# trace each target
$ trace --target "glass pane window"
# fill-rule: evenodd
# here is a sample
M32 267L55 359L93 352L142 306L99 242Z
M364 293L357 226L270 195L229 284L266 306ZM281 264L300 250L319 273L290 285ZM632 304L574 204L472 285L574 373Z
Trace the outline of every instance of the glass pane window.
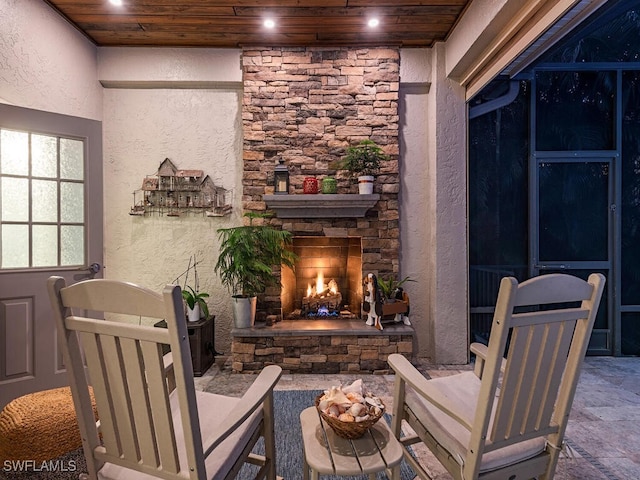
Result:
M38 222L57 222L57 203L58 185L56 181L32 180L32 199L33 203L32 216L33 221Z
M540 233L539 244L540 258L541 262L552 261L605 261L608 257L608 227L609 205L608 195L609 169L608 163L592 162L578 163L564 162L552 163L540 163L539 170L539 229Z
M2 129L0 132L0 173L4 175L28 175L28 160L29 153L28 136L27 132L20 132Z
M55 178L57 171L57 141L56 137L37 135L32 135L32 175L36 177L40 177Z
M80 226L62 226L61 231L61 265L79 265L84 263L84 227Z
M29 213L29 202L28 179L20 178L2 177L0 185L2 192L1 198L2 204L2 217L3 221L12 221L23 222L28 221Z
M61 200L61 218L63 222L74 223L82 223L84 216L84 185L80 183L61 182L60 186Z
M560 71L538 71L536 75L537 86L536 149L542 151L610 150L615 148L615 98L616 76L615 72L603 71L564 72Z
M60 139L60 158L61 178L73 180L84 180L84 145L81 141L69 139Z
M85 265L85 181L85 150L83 141L75 139L4 129L0 129L0 269L17 269Z
M640 71L629 71L623 73L622 158L621 245L621 297L623 305L640 305L640 250Z
M2 244L0 251L3 260L2 265L3 268L14 268L23 267L29 263L29 232L28 225L18 225L10 224L8 225L3 225L1 238Z
M631 355L636 356L640 355L640 313L636 312L631 313L623 313L621 317L621 338L622 336L621 349L623 355Z
M54 225L34 225L32 229L33 233L33 267L50 267L57 266L58 262L57 258L58 244L58 236L57 227Z

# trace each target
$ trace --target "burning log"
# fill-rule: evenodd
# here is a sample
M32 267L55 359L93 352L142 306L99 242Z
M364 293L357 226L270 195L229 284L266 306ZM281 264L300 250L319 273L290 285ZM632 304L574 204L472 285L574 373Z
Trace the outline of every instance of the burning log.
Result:
M313 314L326 310L327 314L331 312L338 312L342 303L342 295L338 290L337 282L333 279L329 281L328 285L324 283L323 273L319 273L317 277L315 286L308 285L307 294L302 300L302 312L304 315Z

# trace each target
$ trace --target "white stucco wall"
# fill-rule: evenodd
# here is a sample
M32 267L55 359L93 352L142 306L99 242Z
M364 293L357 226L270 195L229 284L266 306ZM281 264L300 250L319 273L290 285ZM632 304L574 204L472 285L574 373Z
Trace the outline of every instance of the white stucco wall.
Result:
M215 314L218 351L229 353L230 303L228 294L220 285L212 270L219 250L215 229L240 222L241 136L240 109L241 91L158 89L105 89L104 108L105 272L107 278L127 279L159 291L186 270L191 256L196 254L201 291L210 293L209 305ZM140 188L145 175L153 175L164 158L168 158L180 169L200 169L212 177L215 184L233 190L234 213L227 217L208 217L199 215L167 216L132 216L128 214L133 202L133 191ZM188 283L194 287L192 272Z
M97 79L96 48L82 35L44 2L40 0L1 0L0 5L0 101L18 106L98 120L102 120L102 89Z
M432 128L428 123L427 116L432 74L432 49L427 49L401 49L399 110L400 118L400 162L401 188L399 196L400 208L400 238L401 242L400 265L401 277L408 276L417 282L405 284L406 290L410 295L411 307L411 320L416 331L415 351L419 357L433 357L430 330L429 290L433 281L430 263L431 248L427 239L430 238L432 225L427 219L429 210L433 208L429 195L428 181L430 172L428 133Z
M151 48L99 48L98 59L99 57L98 74L101 82L108 84L140 82L160 82L168 85L173 84L203 83L209 84L213 87L231 82L242 82L241 55L241 49L219 49Z
M447 77L445 45L439 42L433 49L433 81L429 96L427 125L431 126L427 133L429 170L427 184L429 188L429 204L427 221L431 224L429 247L431 282L429 286L429 325L430 357L435 363L457 364L468 363L468 273L466 159L467 131L466 106L463 88Z
M122 278L159 290L186 270L191 256L196 254L201 291L212 294L207 303L216 317L216 351L230 354L230 331L232 322L230 295L220 284L213 271L219 248L216 229L241 223L242 166L241 75L238 50L175 49L104 48L99 51L100 81L128 88L104 88L104 129L105 249L105 277ZM233 213L228 217L181 216L130 216L128 212L133 203L133 191L140 188L145 176L156 174L159 164L167 157L180 169L201 169L212 178L215 184L233 190ZM212 66L226 65L227 70L222 73Z

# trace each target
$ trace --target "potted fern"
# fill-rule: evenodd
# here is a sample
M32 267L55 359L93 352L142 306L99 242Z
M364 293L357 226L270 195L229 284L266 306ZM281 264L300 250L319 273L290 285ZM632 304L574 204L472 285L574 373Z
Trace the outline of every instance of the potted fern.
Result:
M268 224L258 225L253 224L254 219L267 217L268 215L249 212L244 215L249 218L249 224L236 227L217 229L220 242L220 252L214 270L220 277L222 284L232 293L234 320L236 328L247 328L253 326L255 318L257 295L262 293L270 286L278 285L277 277L273 273L273 267L281 265L293 269L297 257L289 247L292 242L292 234L288 231L277 229Z
M344 157L334 164L336 168L349 171L351 177L358 177L359 194L369 194L373 193L373 184L375 175L378 173L381 161L389 159L380 146L370 140L362 140L358 144L348 147Z

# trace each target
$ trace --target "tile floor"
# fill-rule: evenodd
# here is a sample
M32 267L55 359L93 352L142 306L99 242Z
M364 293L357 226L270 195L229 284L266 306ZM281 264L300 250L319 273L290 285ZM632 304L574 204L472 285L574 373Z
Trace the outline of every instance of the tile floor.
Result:
M640 479L640 358L587 357L582 371L567 430L566 438L573 454L573 458L562 456L557 467L555 479L560 480L625 480ZM390 408L393 395L393 375L314 375L297 374L283 375L275 389L284 390L325 389L340 383L348 384L357 378L362 378L370 390L377 393ZM196 387L203 390L237 396L241 395L255 379L255 374L232 374L229 362L221 358L209 370L204 376L196 378ZM428 469L434 480L451 479L449 475L425 448L415 448L416 452ZM419 361L417 367L430 377L448 375L470 367L439 366Z

